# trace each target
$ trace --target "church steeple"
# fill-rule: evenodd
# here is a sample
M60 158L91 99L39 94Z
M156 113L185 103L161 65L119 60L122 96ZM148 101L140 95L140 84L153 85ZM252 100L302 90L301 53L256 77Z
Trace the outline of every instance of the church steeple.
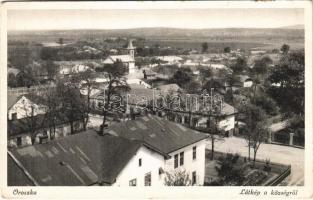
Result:
M128 54L134 59L135 49L135 48L132 43L132 41L134 40L130 39L127 47Z

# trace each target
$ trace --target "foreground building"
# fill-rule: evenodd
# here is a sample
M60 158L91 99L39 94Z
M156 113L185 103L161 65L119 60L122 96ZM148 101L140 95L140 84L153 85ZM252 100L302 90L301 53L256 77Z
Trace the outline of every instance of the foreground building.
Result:
M166 173L173 173L177 170L185 170L191 179L189 184L196 185L203 185L205 173L205 143L206 135L192 130L175 123L153 116L145 116L135 120L131 120L114 125L104 130L103 134L99 134L91 130L64 138L52 141L48 143L16 149L12 149L8 151L8 185L17 185L22 182L28 185L49 185L58 186L91 185L132 186L163 186L166 175Z

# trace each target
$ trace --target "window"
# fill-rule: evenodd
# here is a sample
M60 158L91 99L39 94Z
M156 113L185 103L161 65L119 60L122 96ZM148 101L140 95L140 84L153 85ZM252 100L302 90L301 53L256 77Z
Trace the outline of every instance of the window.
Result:
M150 172L146 174L144 178L144 185L147 186L151 186L151 172Z
M129 186L136 186L136 181L137 183L136 179L133 179L129 181Z
M178 155L177 153L174 157L174 168L177 168L178 166Z
M142 161L141 157L138 161L139 167L143 166L142 165Z
M11 115L11 119L14 120L18 119L17 118L17 113L12 113Z
M180 165L181 167L184 163L184 152L181 152L180 155Z
M197 181L196 178L196 171L195 171L193 172L192 173L192 185L195 185Z
M196 158L196 146L194 146L193 149L193 160L197 159Z

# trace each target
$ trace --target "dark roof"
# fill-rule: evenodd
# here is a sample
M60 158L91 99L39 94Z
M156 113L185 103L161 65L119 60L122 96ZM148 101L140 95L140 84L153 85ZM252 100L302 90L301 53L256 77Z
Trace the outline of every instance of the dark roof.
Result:
M35 104L40 105L44 105L46 104L46 100L41 96L31 93L26 94L22 95L23 96L24 96Z
M8 94L7 99L7 108L8 110L13 106L24 96L28 99L35 104L40 105L45 105L46 103L45 99L41 96L31 93L27 93L29 94L21 94L23 95L17 94Z
M109 127L108 128L107 132L113 135L119 136L134 140L140 140L162 153L167 154L184 147L199 141L208 138L205 134L199 132L188 128L180 124L176 123L154 116L144 116L137 119L119 123Z
M12 158L8 155L7 160L7 173L8 177L7 178L7 182L8 186L34 186L34 184L26 175L20 167L16 164Z
M75 186L96 184L100 181L109 184L114 183L117 176L130 160L136 153L142 144L140 142L128 140L124 138L107 135L100 136L94 131L90 130L84 132L66 137L44 144L40 144L17 149L10 150L11 154L18 160L37 183L38 185L61 186Z
M18 119L14 120L8 120L8 137L16 136L20 134L24 134L29 132L30 128L29 124L33 122L34 122L33 128L34 126L37 130L44 128L50 127L53 125L52 124L48 117L44 114L39 114L41 115L37 115L32 118L27 117L27 118ZM55 125L61 125L69 122L69 120L65 114L60 111L56 117ZM78 121L83 119L82 115L78 114L76 114L72 120L74 121Z
M252 81L252 80L249 76L245 75L238 75L237 77L239 82L244 83L242 82L248 81Z
M8 94L7 97L7 107L8 111L12 106L14 106L17 101L22 97L22 95L16 94Z

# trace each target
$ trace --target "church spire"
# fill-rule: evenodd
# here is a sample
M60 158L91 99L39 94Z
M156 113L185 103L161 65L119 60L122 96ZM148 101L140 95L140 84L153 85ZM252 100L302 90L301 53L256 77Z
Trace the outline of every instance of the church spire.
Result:
M127 47L128 54L134 59L135 49L135 48L132 43L132 41L134 40L130 39Z

